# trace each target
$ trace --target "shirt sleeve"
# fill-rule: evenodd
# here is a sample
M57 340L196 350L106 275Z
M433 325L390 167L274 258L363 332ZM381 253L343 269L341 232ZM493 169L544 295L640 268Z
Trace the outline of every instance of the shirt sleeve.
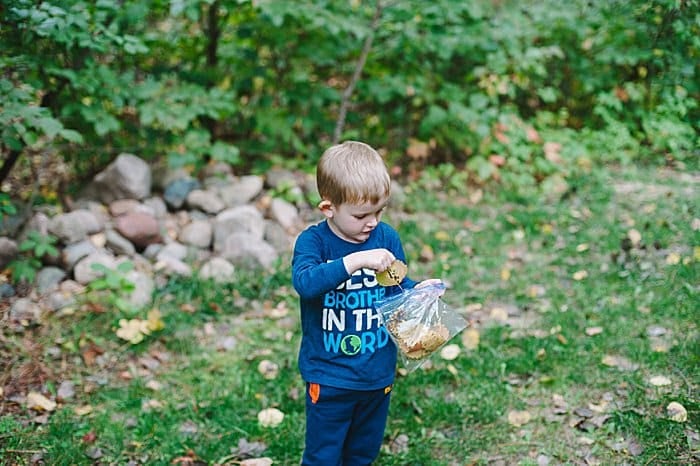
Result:
M328 262L322 256L322 242L319 236L309 231L304 231L298 238L295 245L292 262L292 275L293 286L302 299L308 299L320 296L336 287L342 282L350 277L341 258Z

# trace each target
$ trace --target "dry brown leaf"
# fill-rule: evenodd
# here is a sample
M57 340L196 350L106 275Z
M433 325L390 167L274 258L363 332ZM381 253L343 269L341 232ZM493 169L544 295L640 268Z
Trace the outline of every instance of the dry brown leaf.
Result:
M680 263L681 257L679 254L674 252L675 253L670 253L666 258L666 263L669 265L676 265Z
M74 413L78 416L84 416L89 414L92 413L93 409L91 405L86 405L82 406L79 406L74 408Z
M511 410L508 414L508 423L516 427L519 427L530 422L532 418L531 414L527 411L523 410L522 411L516 410Z
M55 410L57 405L54 401L50 400L40 393L36 392L29 392L26 398L27 408L37 411L44 411L51 412Z
M409 138L409 144L406 150L406 154L411 158L415 160L424 159L428 157L430 153L430 148L429 144L413 138Z
M376 274L376 277L379 284L383 286L392 286L399 285L405 277L407 273L407 267L405 263L397 259L393 261L390 267L383 271Z

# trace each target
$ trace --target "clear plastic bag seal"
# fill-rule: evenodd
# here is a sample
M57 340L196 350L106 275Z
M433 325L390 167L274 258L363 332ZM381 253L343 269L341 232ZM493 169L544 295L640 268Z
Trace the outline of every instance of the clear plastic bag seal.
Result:
M398 354L403 366L410 372L418 368L429 359L431 355L440 349L451 339L467 327L468 323L464 318L440 298L444 292L446 286L442 283L437 283L405 290L378 303L376 308L382 317L384 325L398 349Z

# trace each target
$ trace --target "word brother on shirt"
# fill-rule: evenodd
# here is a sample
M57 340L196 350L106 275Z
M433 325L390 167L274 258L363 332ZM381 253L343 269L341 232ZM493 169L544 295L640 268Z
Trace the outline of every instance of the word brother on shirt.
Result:
M335 289L325 294L323 300L322 325L324 332L324 343L326 351L334 353L342 353L349 356L374 352L385 346L389 340L389 335L382 323L381 317L372 305L385 297L386 288L378 284L374 270L368 269L362 269L357 271L346 281L342 283Z

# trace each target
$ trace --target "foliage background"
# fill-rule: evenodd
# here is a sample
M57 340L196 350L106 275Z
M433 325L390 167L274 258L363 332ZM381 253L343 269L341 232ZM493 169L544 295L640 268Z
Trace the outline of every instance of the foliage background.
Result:
M343 104L349 109L339 137L363 139L386 152L391 163L414 169L445 163L466 170L471 181L497 180L516 192L540 186L547 179L560 180L593 164L649 159L682 165L697 160L700 83L700 3L696 0L642 0L606 2L539 0L416 1L308 0L291 2L275 0L131 0L116 2L2 0L0 11L0 120L3 163L0 180L6 180L18 161L25 175L38 156L66 161L65 178L88 177L124 150L148 159L166 158L171 165L199 168L209 160L225 160L245 171L261 172L273 165L310 169L325 147L332 142Z

